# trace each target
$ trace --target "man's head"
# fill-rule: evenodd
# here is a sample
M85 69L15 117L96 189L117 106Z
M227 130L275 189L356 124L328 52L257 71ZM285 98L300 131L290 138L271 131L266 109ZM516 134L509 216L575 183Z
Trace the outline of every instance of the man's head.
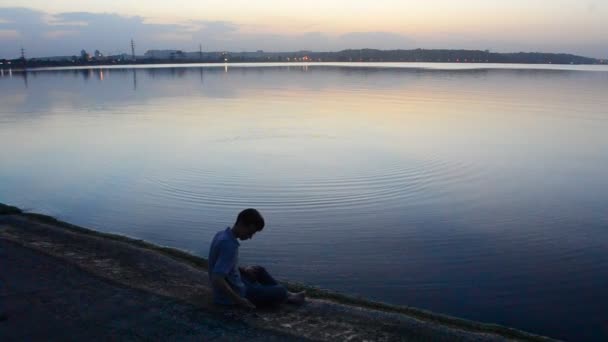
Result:
M245 240L249 239L256 233L260 231L264 228L265 223L263 218L259 212L256 209L250 208L244 210L240 212L234 225L232 230L236 238L241 240Z

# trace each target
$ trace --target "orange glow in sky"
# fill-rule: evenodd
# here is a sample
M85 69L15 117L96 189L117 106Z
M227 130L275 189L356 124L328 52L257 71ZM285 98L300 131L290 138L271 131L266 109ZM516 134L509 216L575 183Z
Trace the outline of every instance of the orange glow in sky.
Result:
M250 50L258 46L262 49L289 50L297 46L280 40L291 40L305 36L298 45L301 49L322 50L336 50L346 48L463 48L490 49L498 51L563 51L601 57L608 57L608 2L596 0L507 0L430 0L426 1L398 0L359 1L355 0L309 0L305 1L247 0L177 0L173 1L95 0L75 2L71 0L0 0L0 42L18 41L29 35L13 25L19 18L6 9L17 7L37 11L46 22L56 26L46 30L44 38L49 40L74 39L89 27L88 35L97 30L83 13L119 15L125 23L124 34L131 35L142 30L131 26L135 20L154 31L139 41L153 40L159 44L146 43L144 48L167 48L167 42L175 42L173 48L186 48L188 42L211 36L216 41L207 43L210 49ZM268 47L257 43L277 38ZM59 18L66 13L72 13L69 20ZM197 31L208 27L211 22L215 27L203 32ZM362 38L360 33L377 34ZM71 27L56 27L67 22ZM151 25L165 25L162 30ZM225 27L216 27L219 22Z

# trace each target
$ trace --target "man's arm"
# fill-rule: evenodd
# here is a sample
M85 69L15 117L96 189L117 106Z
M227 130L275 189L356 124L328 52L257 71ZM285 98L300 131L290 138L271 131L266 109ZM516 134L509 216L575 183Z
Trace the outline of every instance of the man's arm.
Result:
M249 308L254 308L256 307L233 290L226 278L230 272L234 271L235 264L237 263L238 244L231 243L226 241L222 241L216 246L217 250L217 255L215 263L209 273L214 287L218 289L224 294L232 300L232 302L238 305Z
M242 297L233 290L226 280L225 276L213 274L211 278L214 286L219 289L225 294L232 299L233 302L241 306L252 309L256 309L255 305L245 298Z

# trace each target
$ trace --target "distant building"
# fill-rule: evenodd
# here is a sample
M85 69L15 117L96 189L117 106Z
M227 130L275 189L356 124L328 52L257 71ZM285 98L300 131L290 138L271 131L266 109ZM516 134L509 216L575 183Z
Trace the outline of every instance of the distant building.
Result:
M176 51L170 54L169 58L172 59L185 59L186 57L185 53L183 51L179 50Z
M95 50L94 55L95 59L101 59L105 56L98 50Z
M177 53L183 54L183 52L179 50L149 50L144 53L144 58L153 59L170 59L172 56L175 57Z

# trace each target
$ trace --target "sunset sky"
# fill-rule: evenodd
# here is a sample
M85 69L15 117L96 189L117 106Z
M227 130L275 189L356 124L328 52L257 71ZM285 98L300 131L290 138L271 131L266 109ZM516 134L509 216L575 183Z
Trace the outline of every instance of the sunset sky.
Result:
M488 49L499 52L518 51L565 52L608 59L608 1L558 0L465 0L461 1L445 0L412 1L402 0L347 1L339 0L276 1L272 0L235 0L229 1L211 0L185 1L83 0L78 2L71 0L0 0L0 57L10 58L18 56L20 47L24 46L29 57L78 54L80 49L99 50L107 54L129 51L129 39L136 39L136 54L142 54L149 49L182 49L195 52L201 43L205 51L248 51L262 49L268 51L287 51L300 50L333 51L349 48L378 48L382 49L443 48Z

